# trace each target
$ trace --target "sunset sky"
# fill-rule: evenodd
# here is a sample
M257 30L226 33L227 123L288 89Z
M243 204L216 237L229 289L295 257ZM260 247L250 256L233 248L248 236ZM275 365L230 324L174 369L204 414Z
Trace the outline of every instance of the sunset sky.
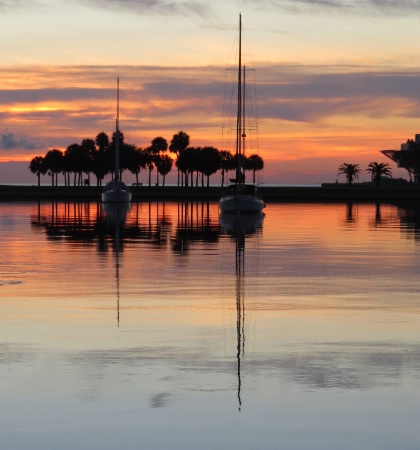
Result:
M420 131L420 51L418 40L420 21L420 0L215 0L211 2L204 0L0 0L0 183L36 183L36 178L27 168L32 156L44 155L51 148L63 148L84 138L94 138L102 130L111 135L114 127L116 77L121 79L121 127L127 141L145 148L155 136L163 136L169 141L180 129L188 133L193 146L213 145L221 149L224 100L228 70L234 61L239 12L243 20L245 61L254 67L259 129L259 152L266 164L260 182L306 184L336 181L337 166L343 163L359 163L364 170L371 161L389 161L395 177L407 175L378 152L383 149L394 149Z

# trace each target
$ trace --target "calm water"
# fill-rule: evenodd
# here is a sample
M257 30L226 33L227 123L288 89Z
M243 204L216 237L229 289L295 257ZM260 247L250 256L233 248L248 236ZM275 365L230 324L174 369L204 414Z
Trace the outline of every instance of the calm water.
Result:
M8 449L278 449L419 449L420 437L420 209L387 205L267 205L265 218L219 218L217 203L169 203L133 204L130 211L103 211L100 204L32 203L0 203L0 374L0 449Z

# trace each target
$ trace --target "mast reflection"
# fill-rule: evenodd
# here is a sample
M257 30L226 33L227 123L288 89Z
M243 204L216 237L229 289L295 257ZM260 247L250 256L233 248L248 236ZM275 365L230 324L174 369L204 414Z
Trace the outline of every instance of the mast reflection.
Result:
M242 390L241 364L245 355L245 342L246 338L245 331L245 248L246 236L254 234L261 231L264 215L263 213L249 214L245 215L220 213L220 225L235 241L235 270L236 280L235 284L236 290L236 321L237 343L236 350L237 372L237 379L238 381L237 388L238 410L241 411L242 405L241 388Z
M117 325L119 328L120 322L120 270L119 261L120 245L122 237L122 233L120 234L125 223L127 214L131 208L131 203L128 202L124 203L104 203L103 205L106 216L106 219L109 224L114 227L114 245L115 271L116 287L117 309Z

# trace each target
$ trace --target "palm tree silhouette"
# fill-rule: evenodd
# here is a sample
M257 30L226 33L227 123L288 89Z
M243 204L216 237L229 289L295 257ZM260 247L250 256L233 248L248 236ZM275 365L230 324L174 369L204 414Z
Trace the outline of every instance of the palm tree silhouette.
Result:
M160 136L153 139L149 148L152 155L156 168L160 161L161 153L167 152L168 148L168 144L165 138L164 138ZM159 172L157 169L157 172L156 185L159 185Z
M138 177L141 170L146 168L147 158L145 152L140 148L131 145L129 146L128 161L128 170L136 176L136 180L137 186L139 183L139 179Z
M66 170L70 178L70 172L74 172L74 186L76 186L76 181L80 186L81 182L81 169L82 153L82 149L80 145L75 143L68 146L65 151L64 154L66 165Z
M346 176L347 182L350 186L352 184L353 180L358 179L360 172L361 174L361 168L360 170L359 164L343 163L338 169L338 173L337 175L343 174Z
M173 135L173 137L169 146L169 150L172 154L174 152L177 157L189 146L190 142L190 136L186 133L183 131L179 131L177 134ZM180 170L178 168L178 187L180 183L180 179L179 174Z
M173 164L173 162L172 158L168 155L161 155L158 162L156 163L157 171L162 175L163 181L163 186L165 186L165 178L172 168Z
M221 167L221 159L219 151L213 147L208 146L200 149L200 151L198 154L198 169L202 175L207 177L207 187L209 187L209 177L213 174L217 172ZM203 184L203 177L202 179L202 186Z
M229 171L230 170L234 170L235 166L234 167L233 157L232 153L226 150L222 150L219 152L221 160L222 181L221 185L224 186L225 173Z
M246 158L245 166L246 170L252 170L253 172L253 182L255 185L255 179L256 171L258 171L263 170L264 166L264 162L262 158L258 155L257 154L253 154Z
M64 162L64 156L62 152L58 149L52 149L47 152L44 158L45 168L51 173L52 181L52 186L58 185L58 174L63 170Z
M379 187L383 176L391 177L392 179L392 175L391 168L388 163L386 163L370 162L366 171L367 171L371 173L372 181L375 182L376 186Z
M41 156L35 156L31 161L29 167L31 172L37 175L38 179L38 186L40 186L40 174L44 175L47 171L47 169L44 163L44 158Z

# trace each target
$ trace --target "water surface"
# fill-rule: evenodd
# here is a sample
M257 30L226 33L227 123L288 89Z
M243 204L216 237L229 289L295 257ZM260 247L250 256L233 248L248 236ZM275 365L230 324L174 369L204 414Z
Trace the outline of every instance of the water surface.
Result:
M419 295L420 243L420 209L390 205L304 204L267 205L265 217L219 217L217 203L135 203L126 211L104 210L100 203L40 203L0 203L0 234L2 249L0 256L0 402L0 448L9 449L211 449L418 449L420 438L420 299Z

